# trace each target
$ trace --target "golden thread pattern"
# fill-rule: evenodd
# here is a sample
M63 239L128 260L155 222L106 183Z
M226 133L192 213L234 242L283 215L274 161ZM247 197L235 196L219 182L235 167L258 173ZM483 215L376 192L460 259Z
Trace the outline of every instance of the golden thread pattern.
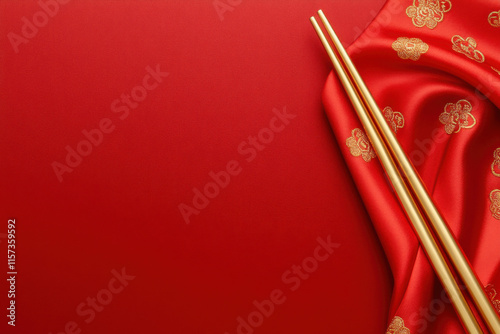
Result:
M491 67L496 73L500 75L500 70L497 69L492 66Z
M497 293L493 284L490 284L485 287L485 291L492 302L493 305L497 312L498 313L500 314L500 300L498 299L497 298Z
M491 166L491 170L494 176L500 177L500 148L497 148L494 152L493 154L494 160Z
M493 11L493 12L489 14L488 19L489 24L494 27L500 27L500 10L498 11Z
M490 210L494 218L500 220L500 189L494 189L490 194L491 205L490 206Z
M452 44L452 49L457 52L465 55L469 58L474 60L482 64L485 60L483 53L476 49L477 47L477 43L471 36L466 39L458 35L454 35L451 40Z
M411 334L410 330L406 327L405 326L404 321L401 317L395 316L389 325L388 330L387 328L386 334Z
M449 103L444 107L444 111L439 117L440 122L445 125L445 132L448 134L457 133L463 128L471 128L476 125L476 120L472 114L472 106L470 102L462 99L455 103Z
M393 111L391 107L388 106L384 108L383 113L384 117L389 125L392 129L394 133L397 133L398 129L400 129L404 127L405 122L402 113L395 111Z
M429 49L429 45L422 41L421 39L417 38L398 37L398 39L392 43L392 47L397 53L398 56L402 59L410 59L414 61L418 60L422 54L426 53Z
M406 12L407 16L411 18L413 23L417 27L422 27L426 26L430 29L434 29L438 23L443 21L445 13L451 10L452 5L450 0L414 0L412 5L407 8Z
M361 156L363 160L367 162L371 161L371 159L376 157L375 152L369 140L364 132L360 128L356 128L352 130L352 136L346 139L346 144L349 149L351 154L356 157Z

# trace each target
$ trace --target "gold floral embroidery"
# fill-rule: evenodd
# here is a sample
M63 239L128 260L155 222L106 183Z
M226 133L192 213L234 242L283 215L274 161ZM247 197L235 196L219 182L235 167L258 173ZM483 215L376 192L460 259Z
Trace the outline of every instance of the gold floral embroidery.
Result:
M497 295L497 293L493 284L490 284L485 287L485 291L492 302L493 305L497 312L500 314L500 300L496 299Z
M454 35L451 40L453 45L452 46L453 50L457 52L465 55L469 58L481 63L485 61L485 57L480 51L476 49L477 43L471 36L466 39L458 35Z
M394 133L397 133L397 130L403 128L405 123L404 122L404 118L401 112L393 111L391 107L388 106L384 108L383 113L385 118L387 122L391 127Z
M500 177L500 148L498 148L494 151L493 158L494 156L494 160L491 166L491 169L494 176Z
M500 189L494 189L490 194L491 205L490 206L490 210L494 218L500 220Z
M493 305L498 313L500 314L500 300L496 299L497 295L497 293L493 284L490 284L485 287L485 291L492 302Z
M450 0L414 0L412 6L407 7L406 13L412 20L413 24L417 27L422 27L426 26L431 29L435 28L439 22L443 21L444 17L444 13L449 12L451 9L452 5Z
M459 132L461 128L471 128L476 125L476 120L471 113L472 109L472 106L470 102L466 100L460 100L456 103L449 103L444 107L444 111L439 117L440 122L445 125L445 130L447 134L450 134Z
M427 52L429 50L429 46L419 38L412 38L400 37L392 44L392 48L396 51L398 56L403 59L410 59L414 61L418 60L422 54Z
M410 330L406 327L405 326L404 321L401 317L395 316L389 325L388 330L387 328L386 334L411 334Z
M492 66L491 67L496 73L500 75L500 70L497 69Z
M489 24L494 27L500 27L500 11L493 11L493 12L489 14L488 19Z
M369 162L371 159L376 157L375 151L373 149L370 142L364 132L360 128L355 128L352 132L352 136L346 139L346 145L350 148L350 152L354 157L361 156L365 162Z

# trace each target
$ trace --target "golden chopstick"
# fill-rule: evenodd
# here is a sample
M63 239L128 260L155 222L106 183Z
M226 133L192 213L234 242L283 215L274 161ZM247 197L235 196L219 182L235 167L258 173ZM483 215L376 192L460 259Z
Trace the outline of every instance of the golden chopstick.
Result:
M405 175L411 188L422 207L447 254L467 288L478 310L485 321L490 331L496 334L500 334L500 319L492 305L470 264L442 216L439 212L420 177L403 150L394 134L391 130L373 97L355 67L342 44L322 11L317 12L331 38L339 56L362 98L367 106L372 118L379 129L393 156Z
M391 182L398 196L405 211L408 216L427 255L436 273L446 290L464 326L469 333L483 333L453 276L451 271L423 217L393 159L390 152L378 131L367 110L362 99L329 44L326 38L314 17L311 17L311 21L326 50L343 85L360 119Z

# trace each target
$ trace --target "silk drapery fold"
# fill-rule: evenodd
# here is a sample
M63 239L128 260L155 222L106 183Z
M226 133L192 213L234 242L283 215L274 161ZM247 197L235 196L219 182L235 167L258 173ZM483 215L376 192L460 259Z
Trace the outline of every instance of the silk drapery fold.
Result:
M500 25L498 21L500 5L497 1L411 0L389 0L375 19L351 46L348 51L403 148L417 169L435 202L463 249L496 308L500 313L500 296L495 293L500 286L500 155L500 73ZM337 78L330 72L323 93L323 100L326 112L347 164L386 253L394 278L394 289L388 317L388 333L464 333L463 329L433 271L390 185L371 145Z

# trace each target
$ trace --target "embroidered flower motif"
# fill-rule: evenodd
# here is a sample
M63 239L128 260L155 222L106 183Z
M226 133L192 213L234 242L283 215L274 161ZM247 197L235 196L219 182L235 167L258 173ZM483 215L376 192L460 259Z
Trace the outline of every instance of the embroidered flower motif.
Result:
M404 118L401 112L393 111L391 107L388 106L384 108L383 113L385 118L387 122L391 127L394 133L397 133L397 130L403 128L405 123L404 122Z
M387 328L386 334L411 334L410 330L406 327L405 327L403 319L397 316L395 316L389 325L388 330Z
M422 27L426 26L431 29L435 28L439 22L443 21L444 17L444 13L449 12L451 9L452 5L450 0L414 0L412 6L407 7L406 13L412 20L413 24L417 27Z
M371 159L376 157L375 151L373 149L370 142L364 132L360 128L355 128L352 132L352 136L346 139L346 144L349 148L352 155L356 157L361 156L365 162L369 162Z
M498 148L494 151L493 158L494 156L494 160L491 166L491 169L494 176L500 177L500 148Z
M496 299L497 295L497 293L493 284L490 284L485 287L485 291L488 296L492 302L493 305L498 313L500 314L500 300Z
M490 210L494 218L500 220L500 189L494 189L490 194L491 205L490 206Z
M457 52L461 53L474 60L480 63L485 62L485 57L480 51L476 49L477 43L471 36L466 39L458 35L454 35L451 40L453 44L452 49Z
M488 17L488 21L491 26L496 27L500 27L500 11L495 11L491 13L490 13Z
M476 120L471 113L472 109L472 106L470 102L466 100L460 100L456 103L449 103L444 107L444 111L439 117L440 122L445 125L445 132L448 134L456 133L460 131L461 128L471 128L476 125Z
M399 37L394 43L393 41L392 47L397 53L400 58L405 59L410 59L414 61L418 60L423 53L425 53L429 50L429 46L419 38L413 38Z

